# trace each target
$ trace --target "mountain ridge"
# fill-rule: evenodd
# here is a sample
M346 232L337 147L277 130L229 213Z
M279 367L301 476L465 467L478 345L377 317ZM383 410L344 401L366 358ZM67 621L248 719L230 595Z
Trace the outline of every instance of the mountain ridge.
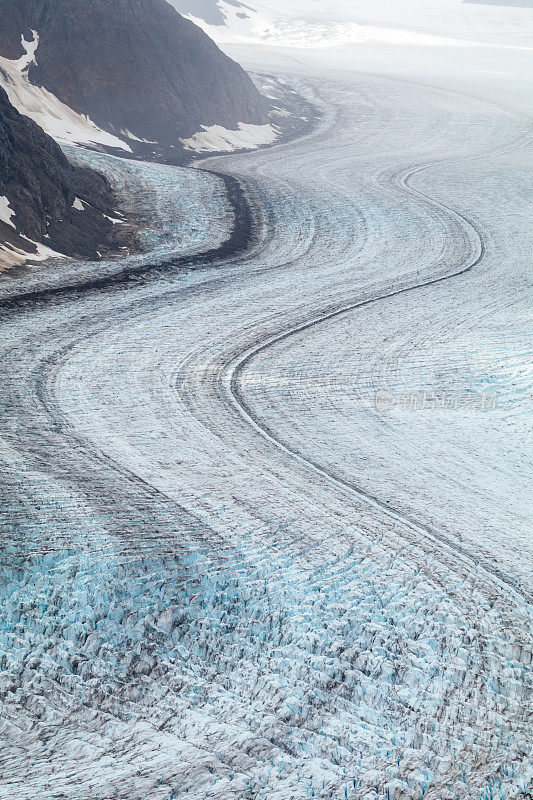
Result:
M242 67L223 53L203 31L181 15L165 0L75 0L0 0L0 16L3 22L0 32L0 56L14 60L25 55L22 38L32 43L35 31L38 37L34 60L26 67L30 83L43 87L76 112L87 116L102 128L128 140L162 144L166 149L179 148L181 139L188 139L204 127L218 125L235 130L240 123L263 125L268 123L269 105Z

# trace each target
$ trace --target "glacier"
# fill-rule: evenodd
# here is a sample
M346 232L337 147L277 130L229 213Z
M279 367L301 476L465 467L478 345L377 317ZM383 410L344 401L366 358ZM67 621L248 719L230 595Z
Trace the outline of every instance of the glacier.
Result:
M103 170L124 198L124 211L139 221L144 252L96 263L50 260L0 278L2 389L0 393L0 533L2 537L0 643L0 800L212 800L526 800L531 794L531 521L525 501L532 460L526 446L528 392L528 270L530 201L527 180L530 114L500 79L472 72L462 81L308 67L304 61L281 73L286 84L318 109L315 128L256 151L203 158L192 169L130 161L65 145L73 161ZM498 399L495 404L475 404L486 392ZM404 403L423 394L428 404Z

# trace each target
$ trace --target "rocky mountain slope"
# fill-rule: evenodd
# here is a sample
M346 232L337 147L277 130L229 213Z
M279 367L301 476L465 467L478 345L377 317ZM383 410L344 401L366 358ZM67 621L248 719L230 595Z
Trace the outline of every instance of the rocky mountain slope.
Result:
M241 124L264 125L268 123L268 102L258 91L245 71L221 51L207 35L163 0L55 0L0 0L0 57L14 61L28 58L25 75L31 84L42 87L76 112L88 116L96 125L132 143L157 144L166 149L181 146L180 140L190 138L206 127L217 125L234 131Z
M0 269L18 264L32 257L37 259L56 254L77 257L95 258L133 243L133 235L116 210L116 198L108 181L100 174L90 169L73 166L53 139L34 122L21 114L11 105L5 91L0 86Z

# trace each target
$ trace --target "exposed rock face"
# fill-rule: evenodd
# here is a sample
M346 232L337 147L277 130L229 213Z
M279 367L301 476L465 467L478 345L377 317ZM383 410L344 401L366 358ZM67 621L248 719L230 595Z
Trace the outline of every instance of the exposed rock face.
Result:
M72 166L58 145L34 122L21 114L10 104L6 92L0 87L0 196L4 206L9 203L11 218L5 213L0 221L0 242L30 253L36 249L32 242L40 243L62 254L77 257L98 258L97 251L103 254L133 243L132 231L127 225L115 224L107 217L117 218L116 201L113 190L105 178L93 170ZM9 248L0 250L0 270L7 258Z
M40 37L35 62L29 68L29 78L32 83L43 86L76 111L88 115L101 127L114 132L129 131L139 138L167 145L177 144L179 137L190 137L204 126L217 124L234 130L239 123L264 124L268 122L268 104L242 68L223 53L197 26L185 19L165 0L15 0L0 0L0 55L13 59L23 56L21 35L31 42L34 29Z

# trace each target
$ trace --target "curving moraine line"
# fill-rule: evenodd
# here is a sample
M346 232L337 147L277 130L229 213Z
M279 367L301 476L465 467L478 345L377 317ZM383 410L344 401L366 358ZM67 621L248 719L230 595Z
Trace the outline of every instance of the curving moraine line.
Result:
M237 627L230 629L230 636L205 612L205 597L213 599L206 590L199 592L198 600L183 600L172 621L184 628L178 643L188 651L184 661L177 660L177 665L167 665L166 652L169 646L167 633L149 626L139 635L151 656L152 648L157 657L152 671L140 677L135 673L117 679L118 688L113 688L112 701L103 703L99 685L93 695L82 680L68 674L66 679L62 668L51 674L44 699L51 706L50 698L60 697L67 710L63 719L58 714L53 719L54 730L46 718L42 721L33 715L33 706L28 709L30 736L25 732L12 737L21 742L26 751L18 758L29 763L37 758L37 764L27 768L14 764L19 773L13 781L14 790L21 797L33 799L38 791L31 783L61 766L53 775L62 797L76 797L90 783L85 768L105 784L102 796L133 797L143 791L143 796L166 799L179 796L164 785L181 785L172 771L181 769L181 757L167 757L164 761L149 761L152 754L165 746L167 734L194 746L195 752L184 759L193 793L205 790L208 796L214 781L233 771L233 751L240 752L241 744L232 742L232 730L245 731L256 750L245 771L251 776L260 775L252 796L273 796L273 783L261 783L272 754L279 748L283 759L293 759L295 774L308 757L327 752L336 755L338 748L346 748L347 762L340 761L336 774L339 796L347 772L340 774L343 763L355 764L360 755L357 737L350 739L351 729L342 730L341 722L347 713L356 720L361 700L346 680L345 672L325 676L324 683L318 683L319 669L300 672L296 659L280 667L278 645L271 640L261 641L260 650L264 649L289 686L296 685L313 696L306 707L311 713L308 718L282 718L276 705L276 727L265 730L266 717L261 712L251 714L252 722L244 722L262 687L256 684L249 690L246 660L255 641L255 617L244 616L244 621L251 623L244 637L235 638L236 649L232 651L231 631L238 631ZM257 180L217 173L225 183L235 216L235 225L230 239L218 247L190 257L170 258L163 264L126 268L116 274L33 292L0 301L0 312L13 317L22 340L16 339L11 352L5 352L15 362L22 352L28 368L6 377L6 393L17 413L10 428L7 414L5 419L8 439L11 436L16 447L17 441L13 433L24 435L19 437L29 462L45 464L49 476L63 480L69 490L73 485L89 506L83 510L89 517L94 509L103 514L105 530L113 534L120 547L117 548L119 561L133 550L136 557L146 547L150 557L153 544L157 544L157 555L165 555L169 544L170 554L182 556L178 544L186 551L190 543L195 551L200 541L210 544L210 555L205 569L211 582L220 562L227 557L227 567L210 592L217 595L217 603L229 610L231 624L238 618L231 615L234 583L245 587L240 593L246 604L255 584L263 584L263 563L273 562L273 569L264 572L273 583L274 597L277 578L281 590L293 585L294 574L284 575L283 541L280 546L279 560L276 547L255 550L243 578L238 577L243 566L242 554L232 552L222 533L196 514L198 505L187 509L183 486L173 495L141 472L137 475L136 466L86 434L78 426L69 404L62 408L60 378L70 359L76 361L75 350L103 332L109 340L113 341L113 328L119 324L118 335L128 333L128 324L144 322L154 310L156 313L181 302L185 304L211 292L231 291L231 285L241 275L273 275L273 270L286 267L288 272L297 274L298 262L292 253L284 249L281 263L253 265L250 256L259 255L278 231L264 222L269 209L266 202L261 204L261 176ZM409 183L415 176L433 164L424 164L394 174L390 169L378 178L378 190L402 192L433 213L434 221L444 223L446 237L444 242L460 252L454 257L462 262L451 270L438 255L436 262L423 261L434 276L424 278L420 273L393 280L370 293L350 298L346 292L341 302L323 299L322 286L318 284L319 313L307 311L306 319L297 298L298 308L289 309L292 320L274 323L269 317L270 335L255 334L256 342L231 341L232 354L224 350L225 340L208 326L207 346L217 358L215 377L207 386L202 385L197 351L184 350L190 374L198 391L185 391L182 399L192 415L200 411L196 416L204 427L210 427L206 416L213 414L214 435L220 437L221 426L229 415L231 444L237 444L237 431L249 432L246 446L262 444L256 439L256 431L289 457L280 459L291 477L292 468L301 465L304 478L322 494L312 498L313 506L327 505L331 486L331 495L357 499L401 523L400 543L406 530L405 541L408 541L409 534L435 543L436 557L447 550L470 571L473 564L482 567L491 582L511 589L515 593L526 596L523 590L496 568L481 562L464 547L346 480L317 461L311 460L286 444L276 429L261 421L247 402L241 379L253 359L277 343L354 310L420 288L443 282L470 271L483 260L485 249L482 232L471 220L415 189ZM492 650L485 656L485 638L480 633L479 662L465 661L465 670L450 680L448 693L439 701L436 714L424 704L419 711L409 705L409 701L398 701L393 690L378 698L377 708L400 727L413 718L428 724L428 738L437 740L437 723L440 736L446 737L446 743L457 736L457 727L464 717L447 718L447 708L463 708L468 699L468 684L484 687L487 676L493 675L490 660ZM83 712L91 712L89 742L102 743L104 756L115 753L117 775L106 775L99 763L88 757L88 763L66 748L67 757L61 748L63 729L67 740L77 737L79 724L86 724L71 712L72 702L81 699ZM195 727L188 728L188 698L183 677L189 678L194 689L194 703L203 703L209 714L225 725L226 752ZM306 581L319 575L320 582L335 587L340 598L345 588L344 571L355 569L351 550L347 556L342 552L335 553L323 568L306 576L301 582L303 593L313 589ZM34 347L34 332L25 326L25 311L29 317L34 307L36 311L48 311L47 305L57 304L61 312L63 302L68 317L52 315L39 330L39 338ZM194 582L195 571L174 567L171 580L164 578L168 590L162 601L172 608L177 593L188 581ZM213 268L193 285L176 288L177 280L166 285L164 278L177 276L178 270ZM243 684L231 683L232 676L224 674L223 680L204 670L208 651L213 667L228 670L228 667L237 675L241 668L247 672ZM45 723L45 742L59 743L58 754L27 749L32 736L38 737ZM399 635L390 621L391 637L386 639L388 657L395 665L398 658ZM311 654L292 635L290 628L286 639L279 640L303 654L306 662L312 662ZM310 607L314 614L318 597L321 598L320 613L329 607L334 611L334 602L323 599L321 587L311 596ZM174 362L164 387L169 404L175 403ZM100 638L116 650L115 628L104 626ZM224 691L224 704L215 706L211 702L211 690L218 682ZM154 280L154 291L122 296L119 294ZM101 729L107 735L110 723L122 725L125 719L130 727L126 735L117 728L108 737L99 739ZM124 622L122 633L128 643L121 657L125 663L131 649L129 621ZM302 594L294 593L284 607L289 615L302 602ZM152 577L145 581L146 605L151 611L154 590ZM312 243L319 242L327 223L315 230L312 225L306 256ZM270 613L270 595L266 592L269 612L264 623L271 630L278 618ZM110 565L120 590L120 582L126 579L126 571ZM325 637L325 647L319 652L324 665L326 657L329 660L331 637ZM291 793L292 775L288 775L283 798L301 796ZM251 594L250 607L256 603L260 611L263 603L262 596ZM228 797L244 797L243 791L224 789ZM517 715L515 729L526 728L525 717ZM101 293L103 304L80 302L92 295L97 301ZM138 684L146 685L146 695L133 694ZM266 711L274 694L267 684ZM260 522L261 506L257 503L251 507ZM145 749L145 729L150 728L149 749ZM190 617L181 620L182 607L188 610L190 601ZM369 730L379 732L379 722L372 721ZM507 707L501 711L502 720L511 717ZM340 722L328 731L328 718ZM66 789L62 773L69 776L70 783ZM140 733L134 728L139 720L144 727ZM217 392L209 408L209 392ZM375 759L383 757L368 746ZM140 775L148 788L139 788ZM274 452L267 453L275 467ZM456 651L445 644L444 653ZM232 333L238 333L239 317ZM45 548L50 546L45 536L42 540ZM133 764L131 775L124 766ZM89 376L97 381L98 370ZM352 663L347 655L343 667ZM109 315L107 299L112 307L112 316ZM89 357L96 348L88 346ZM441 564L434 565L434 577ZM319 712L314 698L320 698ZM87 693L76 694L81 686ZM59 320L59 330L51 322ZM373 675L371 666L364 674ZM412 281L409 285L401 285L401 281ZM383 565L375 561L378 572ZM246 494L238 501L245 504ZM299 749L300 738L306 745ZM133 395L140 404L143 398ZM61 640L64 629L58 628ZM123 346L130 340L124 336ZM243 335L249 337L249 327ZM179 526L179 537L174 534Z
M355 300L284 330L249 348L232 361L225 371L223 381L227 399L243 418L261 435L303 465L333 484L383 512L390 518L402 523L414 532L418 533L458 555L469 566L474 565L490 575L497 583L510 589L530 603L533 599L533 594L523 587L519 581L471 552L459 543L416 518L402 512L384 500L338 475L335 471L303 454L283 440L275 430L257 416L245 397L241 379L245 371L255 358L277 344L293 336L360 308L410 292L445 282L473 270L484 259L485 245L482 232L478 225L459 212L412 187L409 182L416 175L432 167L437 161L407 169L395 182L397 188L420 199L443 217L450 216L461 225L472 246L469 256L452 271L444 275L424 280L399 288L393 288L368 298ZM522 145L521 141L504 149L509 150Z
M86 280L78 283L73 282L46 289L37 289L0 299L0 313L7 314L37 303L44 303L58 299L75 298L81 294L87 295L92 292L100 292L115 288L137 285L150 279L167 276L171 271L211 266L246 256L253 250L257 243L256 237L258 228L250 195L251 180L247 182L248 186L235 177L222 172L216 172L206 169L205 172L215 175L223 182L228 202L233 212L233 225L229 237L216 248L211 248L195 255L171 257L160 263L139 265L125 268L111 274Z

